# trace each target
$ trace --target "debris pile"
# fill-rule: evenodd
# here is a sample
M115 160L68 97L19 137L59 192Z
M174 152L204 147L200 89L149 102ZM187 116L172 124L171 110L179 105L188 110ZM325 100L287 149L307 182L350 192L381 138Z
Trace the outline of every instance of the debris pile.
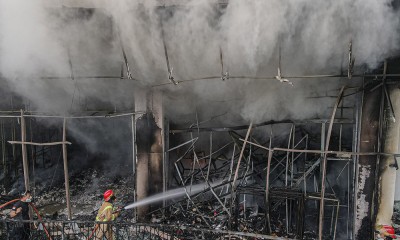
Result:
M81 220L93 220L103 200L103 191L108 187L114 189L118 198L116 203L121 205L134 201L134 182L131 175L123 176L108 176L103 173L93 169L88 169L71 176L70 190L71 192L71 203L74 219ZM37 195L35 202L39 209L42 215L48 218L58 219L66 219L66 215L67 211L66 207L64 186L59 184L49 189L36 189ZM122 216L124 220L129 219L133 219L133 214L130 212L123 212Z
M194 138L192 133L190 139L172 149L176 158L172 159L175 169L172 179L174 187L184 187L186 191L185 198L166 201L165 206L148 213L152 222L202 227L207 228L266 234L282 237L301 238L306 237L310 240L318 235L314 227L318 225L318 209L321 196L318 186L321 157L320 153L305 153L308 147L317 145L315 141L305 128L291 128L288 141L279 137L270 138L264 142L258 141L256 137L249 134L251 125L245 136L236 131L228 131L230 141L215 150L210 140L210 153L195 150L201 148L198 138ZM339 199L344 199L349 192L334 192L335 186L329 182L324 199L327 211L325 223L327 236L335 237L339 215L345 218L348 210L340 209ZM191 193L192 185L202 183L206 184L206 189L198 193ZM283 151L274 151L270 154L273 145L275 149L283 148ZM335 159L334 153L329 157ZM269 180L269 188L265 187ZM343 169L349 166L345 164Z

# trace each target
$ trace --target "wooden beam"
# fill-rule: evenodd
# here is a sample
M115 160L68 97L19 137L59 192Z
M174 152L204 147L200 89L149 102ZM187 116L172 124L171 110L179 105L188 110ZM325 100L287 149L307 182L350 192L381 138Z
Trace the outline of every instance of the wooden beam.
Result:
M8 141L8 143L13 144L29 145L42 146L51 146L60 145L64 145L66 144L71 145L71 142L66 141L58 142L42 143L31 142L21 141Z

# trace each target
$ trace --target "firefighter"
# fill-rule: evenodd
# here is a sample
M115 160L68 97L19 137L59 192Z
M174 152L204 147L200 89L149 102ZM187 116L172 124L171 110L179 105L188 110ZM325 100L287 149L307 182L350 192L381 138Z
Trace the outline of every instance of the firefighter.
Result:
M29 215L29 202L33 201L32 200L31 192L27 191L22 195L22 198L14 204L10 213L9 214L10 217L15 220L20 221L30 220ZM13 224L11 232L10 237L9 239L22 240L28 240L30 235L30 224L28 223L17 222Z
M397 239L397 237L394 230L393 226L389 225L379 225L376 227L376 231L378 235L379 239Z
M103 196L104 198L104 202L100 208L96 217L96 221L99 222L109 222L113 221L118 217L120 209L116 208L114 208L113 204L116 198L112 190L109 190L105 191ZM107 240L113 240L112 224L102 223L98 223L96 232L95 239L102 240L103 238Z

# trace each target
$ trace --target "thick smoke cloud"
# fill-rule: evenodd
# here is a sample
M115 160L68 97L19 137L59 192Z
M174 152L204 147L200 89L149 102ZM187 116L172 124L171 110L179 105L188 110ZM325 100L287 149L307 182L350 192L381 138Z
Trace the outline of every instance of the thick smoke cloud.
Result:
M0 73L11 85L16 93L25 96L40 110L61 113L88 107L99 108L105 104L118 109L132 109L135 84L149 86L169 82L163 44L164 38L174 76L178 81L221 75L220 48L224 65L223 72L229 71L230 76L277 76L279 49L281 49L281 69L283 75L323 74L347 72L348 44L351 39L357 67L375 68L383 59L394 55L398 49L399 18L388 0L382 1L349 0L329 1L303 0L298 1L260 0L231 0L227 6L221 6L210 0L198 1L185 1L184 5L159 7L154 1L85 1L86 6L92 6L92 2L98 2L98 9L61 8L62 4L72 6L80 1L42 1L0 0ZM200 117L206 118L227 111L230 118L254 119L258 121L272 119L325 117L327 108L333 104L333 100L310 100L309 96L333 94L344 84L357 84L356 80L351 81L334 79L293 80L294 87L274 80L250 80L243 78L223 81L218 79L191 82L176 86L170 85L156 88L165 91L169 106L167 114L175 121L180 121L184 115L193 120L194 112L198 111ZM71 79L70 61L74 76L120 76L123 63L121 42L125 49L132 73L139 81L112 79ZM39 79L48 76L67 77L62 79Z

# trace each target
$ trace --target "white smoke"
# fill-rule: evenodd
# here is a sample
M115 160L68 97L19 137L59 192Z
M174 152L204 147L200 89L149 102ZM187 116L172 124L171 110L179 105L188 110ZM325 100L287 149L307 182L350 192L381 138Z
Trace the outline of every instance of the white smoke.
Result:
M385 58L395 55L398 49L399 31L399 18L389 0L379 1L344 0L334 1L301 0L297 1L263 0L230 0L226 7L210 0L196 1L186 1L181 5L173 7L156 7L156 1L98 1L99 9L61 8L62 4L73 6L80 1L65 0L55 2L47 1L0 0L0 74L12 84L14 91L32 101L36 108L45 111L64 112L81 109L86 103L95 108L106 103L119 109L131 109L133 105L133 89L136 84L151 86L169 81L163 45L162 28L175 80L186 80L221 75L220 48L223 56L224 72L228 71L230 76L276 76L280 49L282 76L338 73L347 71L349 41L353 40L353 50L357 67L375 68ZM205 118L224 110L237 117L257 120L324 116L327 108L333 104L333 100L311 100L305 97L337 90L344 84L357 84L357 80L319 79L293 80L294 87L274 80L249 80L244 78L227 80L213 79L160 87L165 93L173 107L168 107L169 115L177 120L184 114L197 112ZM71 60L74 76L120 76L123 63L121 42L125 49L132 74L139 82L123 79L70 79L71 72L69 64ZM62 79L39 79L47 76L66 77ZM96 1L84 1L82 5L92 6Z

